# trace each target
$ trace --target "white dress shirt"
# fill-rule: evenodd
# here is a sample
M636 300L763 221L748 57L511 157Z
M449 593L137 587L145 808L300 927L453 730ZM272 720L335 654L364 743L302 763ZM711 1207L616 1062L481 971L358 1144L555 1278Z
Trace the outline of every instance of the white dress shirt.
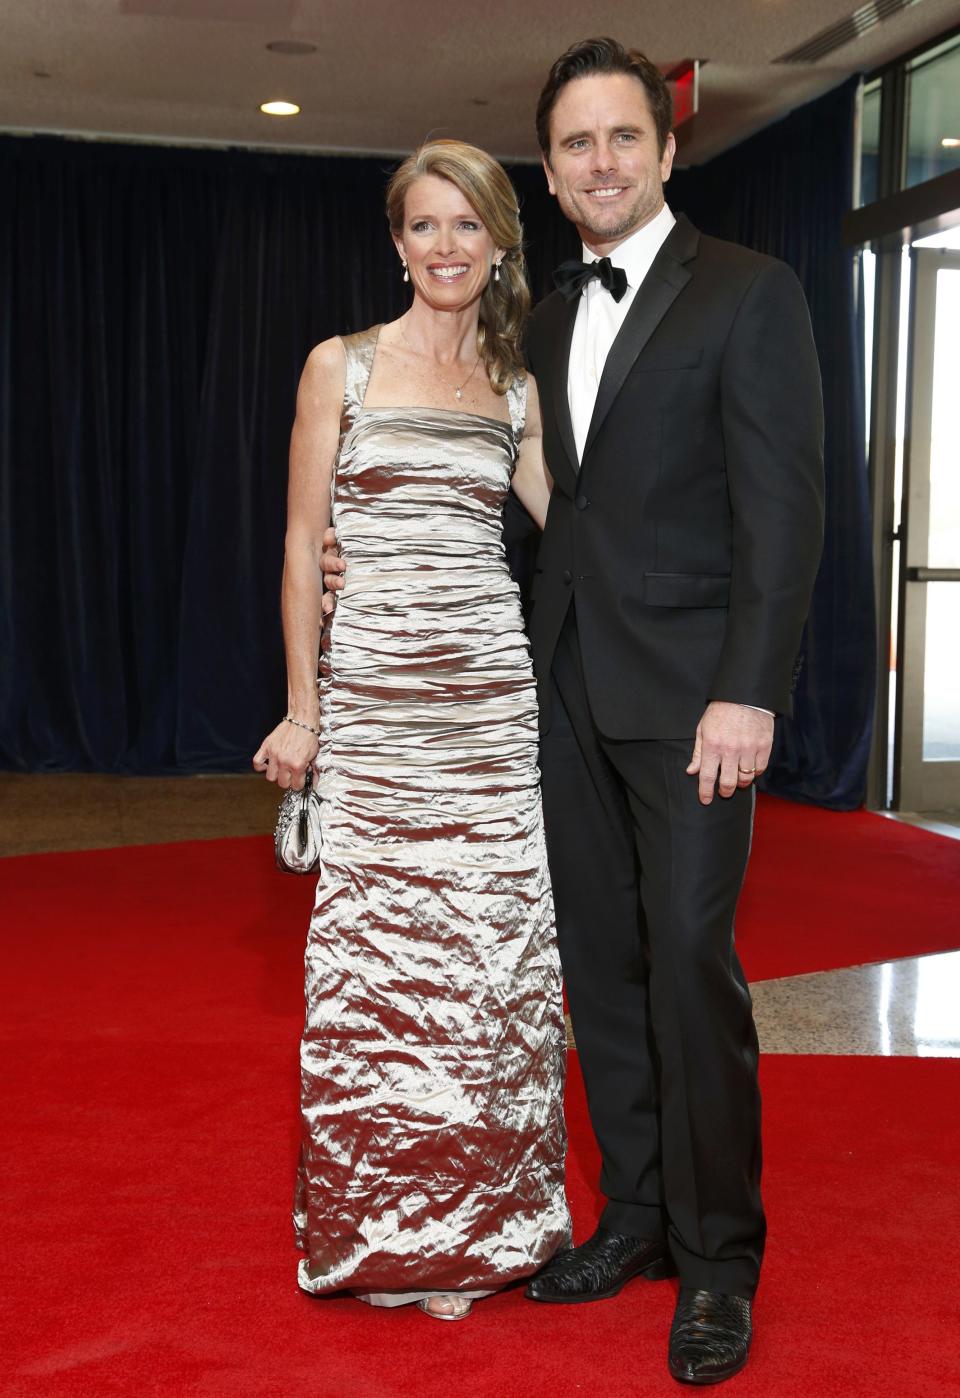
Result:
M608 353L621 327L636 293L676 220L670 209L665 204L654 218L618 245L610 255L611 264L623 269L627 277L627 291L618 303L595 277L583 287L572 337L568 369L568 396L578 460L582 458L600 380ZM583 246L583 260L588 263L598 261L600 256Z

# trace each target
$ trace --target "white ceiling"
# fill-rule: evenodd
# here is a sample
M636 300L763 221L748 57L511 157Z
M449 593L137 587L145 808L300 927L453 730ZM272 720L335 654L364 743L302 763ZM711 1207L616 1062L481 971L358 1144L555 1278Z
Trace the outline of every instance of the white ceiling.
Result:
M859 0L647 0L643 5L597 0L447 0L446 4L391 0L4 0L0 30L0 130L88 133L128 138L333 151L404 153L430 133L460 136L509 159L536 157L533 116L537 94L551 62L570 42L608 33L644 50L664 68L686 57L708 60L701 73L700 113L681 135L682 163L700 163L852 74L873 68L960 23L960 0L920 0L815 65L778 65L772 61L853 12ZM281 97L300 103L302 114L288 120L259 114L259 102ZM294 38L318 45L309 56L283 56L265 49L271 40Z

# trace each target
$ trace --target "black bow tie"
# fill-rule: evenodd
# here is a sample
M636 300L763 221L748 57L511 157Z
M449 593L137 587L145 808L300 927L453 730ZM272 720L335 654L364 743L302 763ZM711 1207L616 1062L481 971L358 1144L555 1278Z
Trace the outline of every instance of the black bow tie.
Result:
M554 281L557 288L568 301L573 300L593 277L597 277L601 284L618 303L626 293L628 283L626 273L622 268L613 266L607 256L591 263L585 263L576 259L563 262L554 273Z

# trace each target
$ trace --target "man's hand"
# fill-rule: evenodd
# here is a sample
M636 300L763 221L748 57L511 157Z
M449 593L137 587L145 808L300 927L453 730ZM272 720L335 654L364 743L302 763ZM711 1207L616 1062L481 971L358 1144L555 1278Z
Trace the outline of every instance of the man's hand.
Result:
M699 775L699 800L705 805L711 803L716 788L721 797L729 798L740 787L747 787L765 770L771 751L774 727L773 715L745 705L713 700L707 707L698 725L692 759L686 770L689 775Z
M324 593L322 599L322 615L327 616L332 614L336 605L336 593L344 588L345 561L340 557L335 529L331 526L324 533L322 542L324 551L321 558L324 586Z

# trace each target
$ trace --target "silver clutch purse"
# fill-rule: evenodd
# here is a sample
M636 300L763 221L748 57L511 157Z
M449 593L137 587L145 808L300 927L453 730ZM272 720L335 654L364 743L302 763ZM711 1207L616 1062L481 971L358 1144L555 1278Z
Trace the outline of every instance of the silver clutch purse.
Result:
M289 872L306 874L318 870L322 847L321 800L313 786L313 769L308 767L304 788L288 791L280 804L277 823L274 834L276 863L278 868Z

